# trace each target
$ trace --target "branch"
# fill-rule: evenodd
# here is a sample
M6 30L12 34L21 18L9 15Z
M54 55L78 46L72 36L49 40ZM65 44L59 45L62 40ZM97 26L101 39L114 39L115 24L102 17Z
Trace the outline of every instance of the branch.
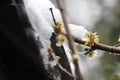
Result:
M119 55L120 55L120 48L113 46L111 46L99 43L94 43L94 46L92 48L106 51L113 53L115 53ZM86 42L80 39L81 38L73 37L74 41L81 44L85 44Z
M65 29L67 33L67 35L69 46L73 54L75 53L75 49L74 49L72 41L73 41L73 37L72 39L71 34L67 21L65 14L64 9L62 2L62 0L58 0L58 5L60 9L62 16L65 27Z
M74 48L73 41L73 37L71 35L69 27L67 21L64 10L64 6L63 5L62 0L57 0L60 11L62 15L63 20L65 27L66 33L67 31L67 36L69 45L69 49L70 48L72 53L72 57L74 56L78 56L77 55ZM75 66L75 72L76 80L83 80L83 78L81 74L80 69L78 57L75 57L75 60L73 57L73 61Z
M62 71L73 79L74 78L73 75L64 68L63 69L62 65L58 62L56 66L58 68ZM55 60L55 56L53 56L51 52L52 52L52 48L49 48L48 50L51 60Z
M69 68L67 66L65 66L68 63L68 59L67 58L66 55L64 55L65 54L64 51L61 51L62 50L62 46L60 47L55 46L56 45L56 37L57 37L57 35L59 35L59 34L53 33L50 40L51 40L51 46L52 48L51 48L51 51L53 49L54 52L58 55L63 58L58 63L55 67L59 68L61 70L60 72L62 72L61 76L64 75L64 77L66 77L65 79L70 79L70 80L74 80L74 76L70 73L71 72L71 70L69 70ZM56 19L55 20L54 13L53 13L53 9L51 8L49 9L52 15L52 18L53 18L54 24L57 25ZM49 49L50 57L52 60L54 60L54 58ZM54 44L54 47L53 47L53 44ZM65 75L67 75L67 77ZM56 51L57 51L57 54ZM66 62L63 61L66 61ZM64 68L63 65L64 65ZM58 51L60 51L58 52ZM62 55L62 54L64 54ZM63 63L65 63L63 64ZM67 68L65 69L65 68ZM64 73L66 73L64 74ZM56 47L56 48L55 48ZM60 53L60 54L59 54Z
M56 21L53 13L52 8L49 9L52 15L53 20L55 25L56 25Z
M73 79L74 79L73 75L64 68L62 66L59 62L57 65L59 69L60 67L61 71L62 71L72 78Z

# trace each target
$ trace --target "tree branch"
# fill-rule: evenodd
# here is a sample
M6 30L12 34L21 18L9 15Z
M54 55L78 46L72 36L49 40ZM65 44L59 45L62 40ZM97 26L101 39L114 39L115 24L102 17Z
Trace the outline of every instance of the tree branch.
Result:
M67 21L64 10L64 6L63 5L62 0L57 0L60 11L62 16L65 27L65 29L67 33L67 35L69 47L71 49L72 55L72 56L76 55L76 52L74 48L73 41L73 37L71 35L69 27ZM73 62L75 66L75 75L76 77L75 76L76 80L83 80L83 78L81 74L80 69L78 57L76 58L78 59L74 59L73 57Z
M120 55L120 48L113 46L111 46L99 43L94 43L94 47L93 45L92 48L106 51L113 53L115 53L119 55ZM80 39L81 38L73 37L74 41L81 44L85 44L86 42Z
M64 68L62 66L59 62L57 65L64 73L65 73L73 79L74 79L73 75Z

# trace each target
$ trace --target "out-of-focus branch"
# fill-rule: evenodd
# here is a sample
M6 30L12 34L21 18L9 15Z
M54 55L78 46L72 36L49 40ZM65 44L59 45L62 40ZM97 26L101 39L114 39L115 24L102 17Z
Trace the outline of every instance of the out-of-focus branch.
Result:
M66 33L67 31L67 35L69 46L69 47L71 50L72 56L75 56L75 60L73 57L73 61L75 66L75 72L76 80L83 80L83 78L80 71L80 67L78 61L79 63L78 57L76 57L76 54L73 43L73 39L71 35L69 27L67 21L66 16L64 11L64 7L62 1L63 0L57 0L60 11L62 16L65 27Z

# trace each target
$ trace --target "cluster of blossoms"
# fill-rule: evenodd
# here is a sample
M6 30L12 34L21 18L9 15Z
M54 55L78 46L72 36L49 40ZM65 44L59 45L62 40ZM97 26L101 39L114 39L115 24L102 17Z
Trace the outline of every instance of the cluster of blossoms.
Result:
M56 37L57 42L56 45L58 46L62 46L62 45L64 42L66 38L66 37L67 36L63 35L63 31L62 24L61 22L57 22L55 26L53 26L54 30L57 34L57 39ZM97 33L87 32L85 35L86 40L85 47L86 45L90 47L94 46L95 41L96 42L99 42L99 38L98 35L95 34ZM96 56L97 56L97 51L95 50L93 51L91 51L88 55L88 57L92 58ZM85 46L78 43L73 42L78 46L80 47ZM74 56L73 54L73 58L76 58L77 59L75 54Z
M53 26L54 30L57 34L57 35L56 41L57 40L56 46L62 46L62 45L64 42L66 38L67 37L63 35L63 32L62 23L59 21L55 23L57 24Z
M57 24L53 26L54 30L57 34L62 34L63 32L62 25L63 24L59 21L55 23Z
M96 33L88 32L85 34L86 40L87 38L85 45L92 47L93 47L95 42L98 43L99 41L99 36L95 34L98 34ZM91 51L89 54L88 52L88 57L92 58L96 57L98 52L95 50Z
M57 35L56 39L57 41L56 46L62 46L63 43L66 38L63 34L62 36L63 31L62 27L62 23L61 22L57 22L56 25L53 26L53 28L55 32ZM53 50L51 46L48 46L49 60L52 61L57 60L57 63L59 61L60 57L55 55L55 52L54 54Z

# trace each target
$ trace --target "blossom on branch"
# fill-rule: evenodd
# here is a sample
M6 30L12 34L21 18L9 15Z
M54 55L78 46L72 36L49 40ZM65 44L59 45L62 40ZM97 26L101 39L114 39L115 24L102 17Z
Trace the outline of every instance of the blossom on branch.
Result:
M85 45L87 45L91 47L94 46L94 42L98 42L97 43L99 42L99 36L95 34L97 33L88 32L85 34L86 40L87 38Z

